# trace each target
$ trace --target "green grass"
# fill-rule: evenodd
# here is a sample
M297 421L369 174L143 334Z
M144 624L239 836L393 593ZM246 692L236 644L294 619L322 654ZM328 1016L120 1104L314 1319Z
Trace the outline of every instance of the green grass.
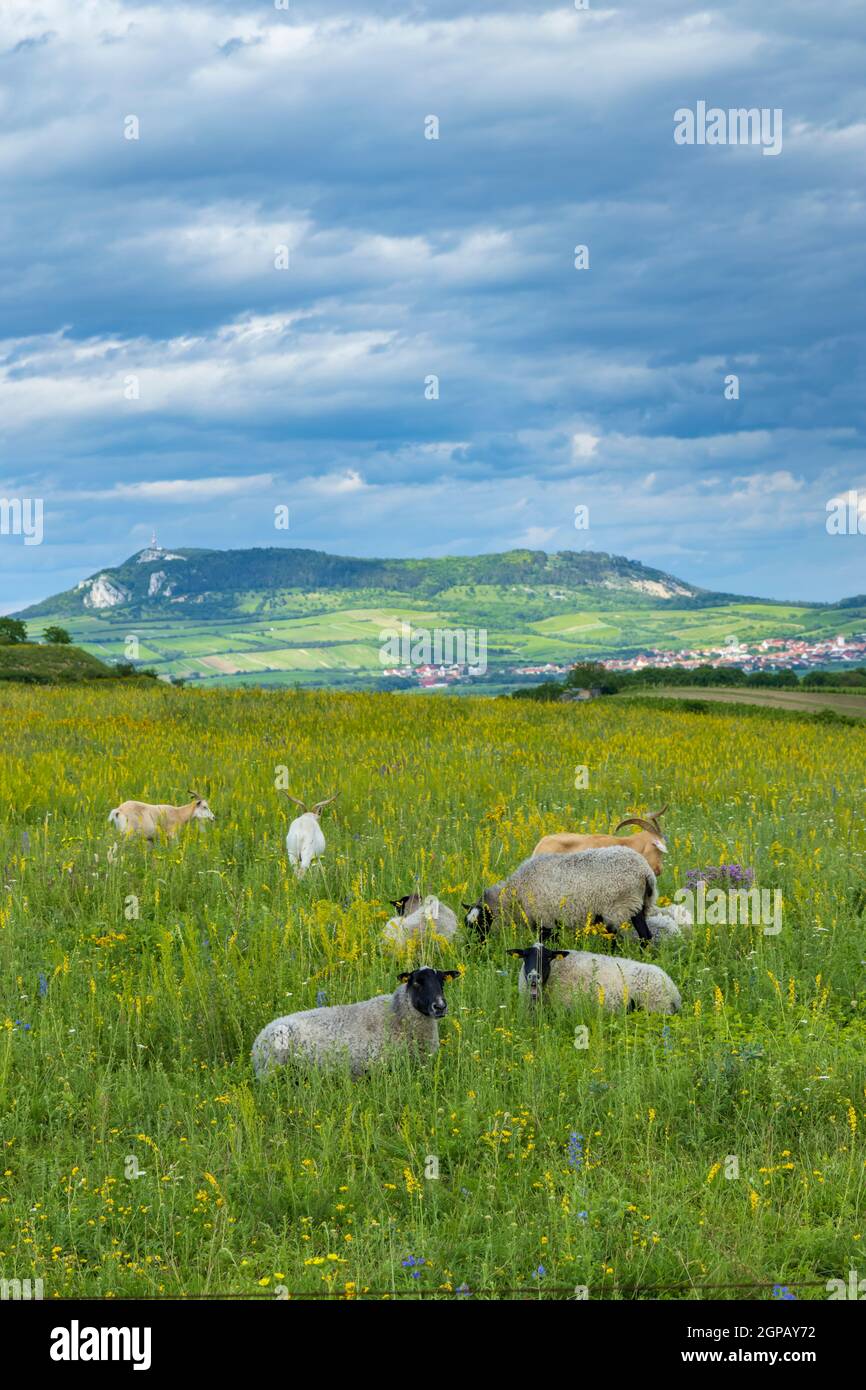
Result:
M93 686L71 689L0 688L0 853L4 867L0 903L0 1278L43 1277L46 1295L304 1292L427 1291L591 1288L607 1298L674 1283L695 1298L709 1284L803 1285L799 1297L824 1297L823 1282L863 1266L866 839L863 832L866 729L759 711L659 709L617 700L551 707L505 701L403 699L387 696ZM521 861L542 833L567 827L605 830L615 818L666 801L670 853L662 887L670 894L692 867L735 861L753 866L760 884L784 892L783 931L775 938L747 928L706 929L653 955L680 986L684 1011L677 1017L601 1014L594 1003L532 1015L518 1000L512 934L443 948L437 959L466 969L450 986L439 1055L423 1066L404 1057L356 1083L338 1074L253 1082L248 1053L257 1031L277 1014L313 1006L322 988L332 1004L391 990L399 967L378 941L391 898L418 884L456 907ZM177 801L201 783L219 820L151 851L129 844L111 864L107 810L125 797ZM323 866L299 883L288 873L283 840L293 808L273 787L277 767L289 767L292 792L310 798L341 790L323 821L329 846ZM569 1135L582 1135L580 1166L569 1162ZM575 766L588 766L590 789L575 791ZM588 1027L588 1048L574 1047L576 1025Z
M42 684L83 681L111 677L112 671L92 653L72 645L27 643L0 645L0 681L15 681Z

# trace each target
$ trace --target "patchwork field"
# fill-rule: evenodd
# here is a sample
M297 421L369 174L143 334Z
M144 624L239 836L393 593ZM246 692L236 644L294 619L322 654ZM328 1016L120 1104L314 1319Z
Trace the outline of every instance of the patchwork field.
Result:
M657 710L609 699L578 707L495 701L410 700L392 695L158 689L0 689L0 853L0 1278L42 1278L45 1295L155 1293L491 1296L516 1287L559 1298L584 1284L594 1297L772 1297L784 1285L802 1299L826 1297L825 1282L863 1265L866 1050L863 926L866 880L863 773L866 730L770 712ZM266 1021L288 1011L391 991L400 968L378 941L390 898L419 886L458 908L526 856L541 833L567 827L608 828L615 817L668 801L669 856L661 887L668 897L695 868L730 862L753 867L758 885L783 891L783 930L766 937L760 927L698 927L691 938L653 951L683 993L681 1015L604 1013L589 999L576 1011L529 1011L517 997L513 934L437 948L435 962L458 967L436 1059L423 1065L402 1058L358 1083L339 1075L253 1081L249 1045ZM191 785L207 793L218 821L150 851L128 843L111 863L107 811L125 797L181 801ZM293 808L273 784L281 766L298 797L341 796L326 812L324 865L299 883L288 871L283 840ZM575 790L575 767L588 768L589 789ZM575 1047L577 1025L586 1025L588 1047Z
M33 636L52 620L66 626L82 648L107 661L129 657L128 638L137 638L139 660L163 674L224 687L271 675L268 684L293 684L311 677L324 686L332 682L370 687L382 677L382 633L408 621L414 628L484 630L487 635L487 661L495 674L516 663L571 662L579 658L612 656L653 646L663 649L723 645L729 636L751 642L765 637L849 635L866 631L866 607L828 608L747 602L676 608L671 600L600 604L598 592L562 591L530 586L453 586L437 595L435 605L420 604L402 594L347 590L320 594L274 593L264 613L260 599L245 606L241 596L233 616L194 616L177 606L152 616L132 616L117 612L69 616L62 613L30 621Z

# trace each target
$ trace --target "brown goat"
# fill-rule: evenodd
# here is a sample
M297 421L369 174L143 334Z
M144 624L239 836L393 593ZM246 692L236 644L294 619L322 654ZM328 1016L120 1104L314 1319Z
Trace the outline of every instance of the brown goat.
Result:
M152 843L161 833L171 840L180 828L193 820L204 821L214 821L215 817L206 800L193 791L188 794L193 798L189 804L178 806L166 804L151 804L133 800L124 801L109 813L109 822L122 833L128 836L139 836Z
M635 850L644 857L657 877L662 873L663 857L668 848L659 823L660 817L669 809L666 805L659 810L644 817L629 817L617 824L616 831L632 823L642 828L632 836L619 836L615 834L584 834L564 832L544 836L533 849L532 856L555 853L575 853L593 848L611 846L624 846Z

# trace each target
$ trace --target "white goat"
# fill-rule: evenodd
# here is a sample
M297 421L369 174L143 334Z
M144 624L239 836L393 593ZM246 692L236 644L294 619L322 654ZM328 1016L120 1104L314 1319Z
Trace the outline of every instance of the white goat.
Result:
M314 861L325 852L326 842L319 821L321 810L336 798L338 792L308 809L305 803L287 793L291 801L302 808L302 814L294 819L290 825L286 838L287 853L297 877L301 878Z
M152 804L134 800L126 800L109 813L108 820L124 835L141 837L152 843L160 834L172 839L180 828L192 820L211 821L216 819L206 800L191 790L192 801L186 805Z

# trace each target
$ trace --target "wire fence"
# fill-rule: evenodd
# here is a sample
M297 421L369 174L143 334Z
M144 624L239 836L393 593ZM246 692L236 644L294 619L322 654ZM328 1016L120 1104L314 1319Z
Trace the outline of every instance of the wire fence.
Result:
M596 1297L615 1299L653 1298L665 1293L685 1293L693 1295L726 1291L762 1290L781 1295L776 1301L785 1301L784 1294L793 1289L827 1289L827 1280L781 1282L750 1282L711 1284L680 1283L624 1286L582 1285L545 1285L541 1282L529 1286L472 1288L461 1286L455 1289L370 1289L288 1290L283 1285L269 1291L265 1289L218 1293L146 1294L114 1295L110 1301L172 1302L221 1301L359 1301L363 1299L391 1300L396 1299L435 1300L500 1299L529 1296L536 1299L557 1298L575 1301ZM69 1300L79 1302L106 1302L105 1295L69 1295ZM66 1296L61 1294L55 1301L63 1301Z

